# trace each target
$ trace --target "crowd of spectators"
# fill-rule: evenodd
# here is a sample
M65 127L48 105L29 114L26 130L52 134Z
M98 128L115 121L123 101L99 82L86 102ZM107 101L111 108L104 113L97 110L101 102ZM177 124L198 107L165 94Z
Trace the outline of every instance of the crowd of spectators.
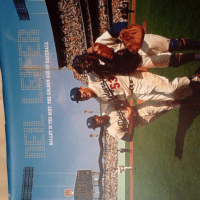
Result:
M88 0L80 0L83 2L84 8L86 11L86 15L84 19L85 23L85 27L84 27L86 31L85 32L88 46L86 47L88 47L92 46L94 38L93 40L92 26L91 19L91 18L89 10Z
M113 19L113 23L121 22L125 22L129 21L126 19L128 18L126 13L121 12L127 8L127 3L126 3L122 0L112 0L112 9Z
M126 9L128 4L123 1L125 0L112 0L112 13L113 23L119 22L127 22L127 13L121 12L124 11ZM99 0L99 9L100 27L100 35L102 34L110 28L109 19L108 2L108 0Z
M58 4L59 11L61 12L60 17L62 21L63 43L64 42L66 49L66 59L69 60L75 56L75 55L83 52L85 48L85 36L83 28L81 11L80 6L78 1L72 0L61 0Z
M114 137L105 132L104 134L104 138L106 143L105 162L104 174L105 194L105 200L116 200L118 195L118 150L118 143Z
M128 18L127 13L121 12L124 11L125 9L129 9L126 7L129 5L122 0L112 0L112 9L113 23L121 22L125 22L129 21L126 19Z
M104 33L104 32L108 30L109 26L109 17L108 8L108 4L107 0L99 0L98 11L99 9L99 21L100 35Z
M74 77L75 78L79 80L85 84L87 84L87 78L84 76L80 76L72 67L71 68L74 57L77 55L83 54L87 48L86 45L86 39L84 30L83 19L80 4L78 0L60 0L58 3L58 9L60 13L60 17L62 22L62 26L61 29L63 34L63 38L62 39L64 44L66 48L64 53L66 58L66 66L69 70L73 71ZM86 28L91 29L91 22L89 21L89 26ZM91 20L90 19L88 16L88 20Z

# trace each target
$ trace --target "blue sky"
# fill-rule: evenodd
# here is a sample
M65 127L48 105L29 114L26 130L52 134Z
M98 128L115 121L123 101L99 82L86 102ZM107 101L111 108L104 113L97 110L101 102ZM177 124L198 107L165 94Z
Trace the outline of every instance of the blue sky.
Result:
M98 163L99 149L98 140L88 137L92 133L99 133L100 129L95 131L89 130L86 126L86 118L92 114L85 114L84 110L100 111L100 105L94 100L77 103L71 101L69 95L71 88L83 85L72 77L72 71L64 70L56 70L51 71L51 81L53 120L54 145L49 147L48 143L47 110L45 78L45 71L42 72L42 81L43 103L39 104L22 104L22 98L38 98L38 91L25 91L21 90L20 80L21 80L20 74L23 70L19 70L18 35L18 30L24 30L29 31L32 29L39 29L40 45L41 56L37 57L30 57L33 64L40 64L43 70L45 68L44 59L44 42L49 41L50 59L50 68L58 69L57 61L51 28L47 13L46 7L44 2L27 1L26 3L30 16L30 21L19 21L19 19L12 0L8 0L0 3L2 9L0 14L1 20L0 25L1 31L0 42L1 48L0 55L4 89L4 97L6 113L6 117L8 144L8 160L9 184L11 197L21 196L22 174L24 166L34 166L34 178L33 199L39 199L64 198L63 193L63 188L75 185L76 171L82 169L90 169L94 171L99 171ZM42 113L45 117L45 142L46 154L45 158L29 159L25 158L24 153L25 149L24 140L24 131L23 122L30 121L39 121ZM33 77L28 78L24 78L25 85L29 85L31 79L34 85L38 85L39 78ZM32 51L36 51L36 45L31 43L27 44L22 43L22 49L25 51L30 44ZM41 140L41 135L28 133L28 139L32 140L33 135L36 135L37 140ZM23 62L27 64L29 57L23 57ZM44 13L42 14L33 14L35 13ZM72 197L67 199L74 199ZM63 173L62 175L57 173Z

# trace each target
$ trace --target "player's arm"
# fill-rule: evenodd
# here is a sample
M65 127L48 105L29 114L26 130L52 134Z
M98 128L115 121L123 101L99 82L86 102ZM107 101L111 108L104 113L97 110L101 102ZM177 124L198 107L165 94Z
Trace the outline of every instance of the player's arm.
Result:
M114 50L111 48L110 48L103 44L99 43L94 43L91 47L87 49L87 53L90 54L92 54L96 56L100 59L105 58L112 60L114 55Z
M120 33L126 26L127 25L123 22L119 22L114 24L113 25L109 30L105 32L99 37L97 39L95 42L95 43L99 43L107 45L114 45L116 43L118 36L119 38Z
M130 103L126 100L122 101L118 101L115 103L118 103L114 106L118 106L118 109L120 106L121 110L127 110L128 111L128 115L130 118L131 114L135 114L136 115L138 113L136 107L134 106L130 106Z
M129 106L128 108L127 106L128 113L129 127L127 134L130 136L132 142L133 138L133 132L135 125L134 127L135 123L134 124L136 116L137 115L136 112L134 105L133 107Z
M137 114L137 109L133 106L129 106L131 105L127 102L129 101L125 101L124 103L123 101L124 108L122 109L126 109L128 112L129 127L127 132L126 132L122 138L122 140L127 141L129 142L133 140L133 131L135 126L133 125L135 125L135 121Z

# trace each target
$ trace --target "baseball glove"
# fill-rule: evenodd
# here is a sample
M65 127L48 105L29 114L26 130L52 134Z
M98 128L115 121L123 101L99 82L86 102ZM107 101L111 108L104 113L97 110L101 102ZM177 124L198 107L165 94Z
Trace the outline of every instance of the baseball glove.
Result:
M113 50L105 45L104 44L96 43L95 43L86 51L90 54L94 54L102 57L107 58L112 60L113 58Z
M119 37L124 43L127 49L132 53L137 53L138 51L141 47L143 43L144 37L145 32L144 31L143 27L139 25L132 25L128 28L125 28L120 32L120 36Z

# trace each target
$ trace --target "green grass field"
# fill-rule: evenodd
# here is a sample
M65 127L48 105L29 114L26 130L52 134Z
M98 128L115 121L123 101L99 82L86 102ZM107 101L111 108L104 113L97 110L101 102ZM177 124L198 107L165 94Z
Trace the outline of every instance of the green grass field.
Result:
M135 129L134 136L134 165L136 169L134 172L134 200L200 200L200 138L200 108L191 109L186 107L181 110L174 110L169 112L148 126ZM183 37L200 40L200 11L198 11L200 7L199 1L191 0L186 1L174 0L138 0L136 6L136 24L142 25L142 21L146 21L147 27L147 33L162 35L169 38ZM194 62L177 68L153 69L148 71L162 75L172 80L178 76L191 76L198 67L200 67L200 62ZM128 193L129 186L128 173L127 173L126 185ZM175 147L178 152L179 158L175 156ZM183 149L180 148L184 141Z

